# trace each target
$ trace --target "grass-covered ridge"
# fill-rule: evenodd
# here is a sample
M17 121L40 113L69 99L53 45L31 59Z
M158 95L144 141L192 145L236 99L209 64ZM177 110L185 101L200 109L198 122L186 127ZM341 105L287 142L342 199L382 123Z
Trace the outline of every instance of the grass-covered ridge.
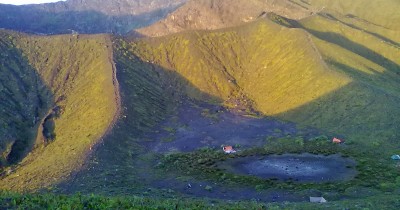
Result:
M261 0L233 0L229 1L223 0L193 0L187 2L176 10L172 12L164 19L152 25L135 30L139 33L146 36L157 37L184 31L195 30L212 30L236 26L251 22L263 16L269 12L274 12L289 18L300 19L309 16L313 8L309 8L290 0L271 0L267 1Z
M340 89L294 110L279 115L280 117L342 133L355 140L369 145L386 146L391 150L384 150L390 153L397 152L398 148L394 147L399 136L398 119L400 115L398 107L399 99L399 87L400 59L399 37L395 31L364 21L340 14L322 13L299 22L300 26L310 34L317 50L321 53L322 58L332 70L345 74L352 79L351 83Z
M400 9L400 3L396 0L379 0L375 1L355 0L350 1L344 0L331 1L329 0L308 0L304 1L300 0L294 0L304 6L311 6L320 8L323 11L338 13L343 15L347 15L355 19L363 22L393 30L400 30L400 13L398 12ZM308 3L309 5L305 4Z
M168 36L157 39L146 39L132 44L133 47L144 60L149 60L168 69L175 70L200 90L229 102L234 105L245 101L236 100L243 94L253 101L258 110L269 115L281 113L302 105L339 88L350 82L350 78L330 70L320 58L319 54L312 46L311 41L303 31L296 29L289 29L283 28L267 20L262 20L241 27L211 32L197 31ZM290 53L286 50L290 48Z
M34 36L28 36L23 34L9 33L13 38L15 47L20 50L51 92L53 100L49 102L49 106L46 112L51 125L41 129L51 129L53 139L46 142L46 134L38 133L35 150L27 156L17 168L11 170L11 174L2 178L1 183L3 189L23 190L34 189L49 186L70 175L70 173L82 165L91 146L98 142L105 133L113 120L117 110L116 93L113 84L112 48L110 39L107 35L85 36L75 36L71 35L46 37ZM45 119L39 119L44 123Z
M395 141L398 136L397 120L400 113L397 108L399 87L398 77L399 71L399 37L397 32L385 26L349 15L352 7L361 3L357 1L352 5L344 4L343 14L333 6L299 22L291 28L283 27L266 20L261 20L239 27L214 31L198 31L181 33L158 38L148 38L132 43L132 46L140 57L169 69L175 70L200 90L223 100L229 106L245 103L264 114L295 122L301 125L317 127L329 131L343 134L351 140L368 144L380 145ZM396 16L385 18L394 20ZM380 6L376 12L382 12Z

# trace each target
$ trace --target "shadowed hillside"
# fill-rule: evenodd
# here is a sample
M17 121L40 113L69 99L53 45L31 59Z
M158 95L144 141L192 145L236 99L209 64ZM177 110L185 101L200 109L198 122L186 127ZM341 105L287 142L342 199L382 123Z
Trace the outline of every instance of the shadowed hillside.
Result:
M11 33L7 35L14 39L15 48L20 50L31 67L31 71L35 72L43 81L42 89L45 84L52 93L53 100L48 102L48 109L40 114L42 125L39 129L35 150L28 155L17 168L8 171L9 175L0 180L3 188L12 189L35 189L47 186L68 175L82 165L91 146L100 140L110 125L117 111L118 103L113 83L111 43L108 37L103 35L89 36L64 36L42 37L27 36L22 34ZM22 114L30 109L22 109ZM8 89L19 87L7 86Z
M58 34L72 33L74 31L81 33L116 33L123 34L128 32L133 29L146 26L163 18L186 0L111 0L68 0L64 2L60 2L44 4L16 6L0 4L0 28L4 28L31 33Z
M40 121L46 113L52 99L51 94L44 82L40 77L38 73L31 65L21 50L16 48L14 36L10 33L4 31L0 31L0 46L1 50L0 57L0 75L0 108L1 106L0 119L1 124L0 131L0 168L13 164L19 161L32 149L34 141Z

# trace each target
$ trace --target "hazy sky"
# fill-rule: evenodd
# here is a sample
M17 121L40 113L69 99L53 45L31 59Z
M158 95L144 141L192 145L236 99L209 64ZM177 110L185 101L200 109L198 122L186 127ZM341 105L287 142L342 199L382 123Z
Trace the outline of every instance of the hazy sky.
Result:
M5 4L12 4L16 5L29 4L34 4L45 3L61 1L62 0L0 0L0 3Z

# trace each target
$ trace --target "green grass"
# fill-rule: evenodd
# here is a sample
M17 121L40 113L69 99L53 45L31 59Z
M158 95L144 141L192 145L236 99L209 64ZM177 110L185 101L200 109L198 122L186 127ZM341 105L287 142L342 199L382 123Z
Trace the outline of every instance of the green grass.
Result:
M400 8L398 1L394 0L384 0L372 1L367 3L363 0L354 0L350 1L342 0L335 1L325 0L307 0L313 7L322 8L326 8L322 11L326 11L338 13L345 15L352 15L363 22L367 22L394 30L400 30L400 15L398 12ZM295 1L300 2L299 0Z
M302 27L312 35L312 39L324 60L332 70L346 75L352 79L350 83L331 93L317 99L307 104L276 116L302 124L313 126L345 135L348 139L365 144L361 147L375 149L379 147L373 147L373 142L382 142L380 148L385 155L398 152L392 145L396 143L399 136L398 120L399 112L398 106L400 95L398 94L400 89L398 76L400 68L399 48L392 45L400 40L392 36L393 31L376 26L370 23L354 20L336 14L330 18L317 16L301 21Z
M163 159L160 169L173 174L191 176L195 178L205 179L214 182L223 183L229 186L249 186L258 189L285 189L297 193L309 189L318 190L323 194L328 192L332 194L345 195L348 190L366 188L378 190L380 193L389 192L395 192L400 186L398 170L394 161L390 161L390 157L383 158L379 158L371 152L367 152L358 149L358 145L339 145L331 143L325 136L321 136L304 141L301 137L294 138L290 137L268 140L264 147L257 147L244 150L232 155L227 155L220 151L216 151L211 149L204 149L189 153L178 153L166 155ZM283 182L272 179L263 179L252 176L239 175L219 169L217 165L230 158L239 158L257 155L262 156L276 154L287 154L285 153L296 154L306 153L327 155L336 154L355 159L357 163L356 167L357 175L353 180L344 182L310 183ZM335 196L331 197L327 194L328 198L332 200L337 200ZM359 197L365 196L360 194Z
M247 106L251 106L263 114L298 123L302 126L309 126L344 135L347 140L364 143L363 148L371 148L373 142L383 142L385 155L399 151L389 147L399 139L398 127L399 111L397 107L399 100L399 61L398 11L399 4L392 0L378 1L368 4L361 0L333 2L322 0L294 1L299 4L315 9L321 13L309 17L295 24L287 23L290 27L302 25L303 29L293 29L280 26L269 21L260 20L239 27L212 31L184 32L154 39L145 39L132 43L132 49L144 60L148 60L180 74L202 92L207 93L224 101L226 106L232 107L247 100ZM198 91L185 89L189 96L205 100Z
M107 36L99 35L89 37L85 36L71 36L73 35L44 37L28 36L23 34L9 33L13 38L14 45L21 53L36 74L40 76L44 84L41 84L40 88L48 88L51 92L52 100L45 101L50 109L58 106L61 110L60 116L54 119L54 128L53 132L57 138L49 144L44 145L40 127L35 144L35 149L17 166L16 171L0 181L3 189L21 190L31 190L49 186L65 178L73 171L79 168L83 163L91 145L99 141L112 121L117 109L115 101L114 88L112 83L111 44Z
M12 34L5 31L0 31L0 115L0 170L6 166L17 163L32 149L40 120L46 113L51 99L51 95L49 89L45 86L43 81L24 55L22 51L16 48Z
M68 195L40 194L28 194L6 193L4 192L0 194L0 208L15 209L229 209L233 208L238 209L302 209L306 210L309 209L395 209L399 207L400 199L395 195L384 195L369 197L362 199L355 199L340 201L329 202L325 204L314 204L306 202L290 203L291 202L279 203L268 203L245 201L229 201L207 200L186 199L176 198L168 198L138 197L137 196L127 197L108 197L92 195L80 195L82 194Z

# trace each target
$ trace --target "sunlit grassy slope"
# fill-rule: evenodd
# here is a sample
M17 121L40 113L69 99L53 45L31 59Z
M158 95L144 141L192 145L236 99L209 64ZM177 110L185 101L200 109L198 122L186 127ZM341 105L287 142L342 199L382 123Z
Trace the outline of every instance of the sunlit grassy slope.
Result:
M143 40L133 44L143 59L153 61L166 68L175 70L201 91L230 102L234 105L244 101L232 100L244 94L255 103L256 108L266 114L272 115L284 112L304 104L347 84L350 79L336 72L329 70L321 60L319 54L313 47L306 33L300 30L283 28L267 20L261 20L243 27L211 32L201 32L185 33L154 39ZM318 91L314 91L317 87Z
M379 18L375 19L375 24L336 13L330 13L326 12L301 21L301 26L310 33L317 48L321 53L323 58L332 70L343 73L352 78L352 83L343 88L287 113L281 114L281 117L345 134L355 140L370 145L381 146L385 145L394 150L399 148L393 147L399 137L399 121L400 111L398 107L400 100L400 44L400 32L379 26L388 23L394 22L397 16L390 17L386 16L386 22L379 22ZM357 0L352 7L358 5ZM383 5L391 1L384 1ZM375 10L370 12L374 14ZM356 14L360 13L356 10Z
M15 171L1 180L2 189L25 190L48 186L67 176L74 170L81 166L91 145L97 142L106 131L113 119L117 109L114 87L112 81L112 46L108 36L104 35L88 36L76 36L68 35L64 36L38 37L15 34L9 34L14 37L15 47L20 50L27 59L32 68L36 70L52 94L53 99L49 105L50 109L56 108L59 112L58 116L53 117L55 127L54 132L56 138L45 145L41 142L43 138L39 132L36 149L25 158Z
M182 33L154 39L145 39L131 44L143 59L159 64L166 68L175 70L200 90L222 99L231 106L246 100L252 102L253 107L265 114L296 122L300 125L316 127L331 132L344 135L348 140L378 146L395 140L398 136L398 118L400 111L397 105L400 101L398 95L399 85L399 37L396 31L348 16L346 20L359 26L349 26L337 20L328 19L322 14L318 14L301 21L303 29L291 29L277 25L267 20L260 20L241 27L209 32L201 31Z
M329 0L293 0L307 7L316 7L325 11L333 12L345 15L348 15L363 22L368 22L372 24L394 30L400 30L400 4L398 0L377 0L373 1L359 0L337 0L333 1ZM309 2L307 4L303 2Z

